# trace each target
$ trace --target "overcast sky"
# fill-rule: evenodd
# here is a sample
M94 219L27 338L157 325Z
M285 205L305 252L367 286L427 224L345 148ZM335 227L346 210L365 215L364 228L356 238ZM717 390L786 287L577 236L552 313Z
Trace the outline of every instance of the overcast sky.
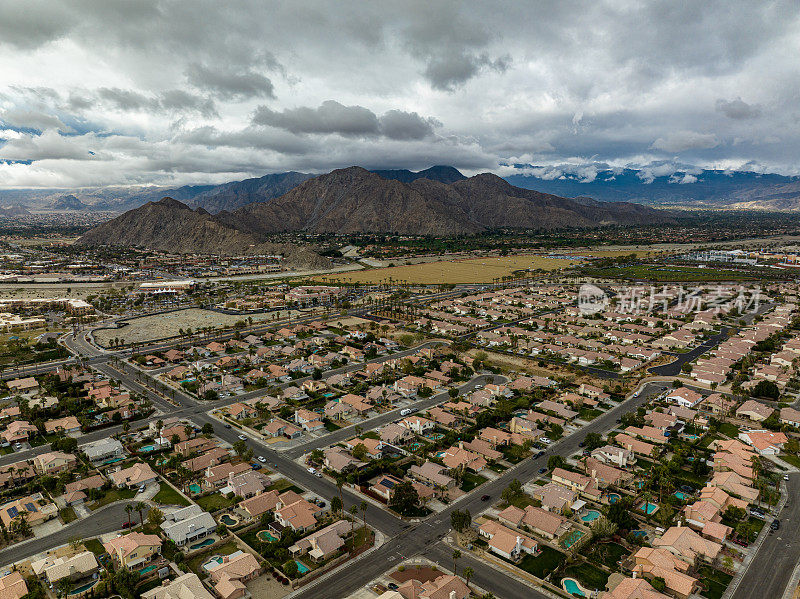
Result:
M523 163L580 169L590 178L597 165L656 167L667 171L677 165L800 173L800 2L723 0L644 2L632 0L569 1L307 1L274 2L57 0L0 1L0 188L219 182L287 170L318 172L351 165L420 169L435 164L452 164L468 174L481 171L510 172L506 164Z

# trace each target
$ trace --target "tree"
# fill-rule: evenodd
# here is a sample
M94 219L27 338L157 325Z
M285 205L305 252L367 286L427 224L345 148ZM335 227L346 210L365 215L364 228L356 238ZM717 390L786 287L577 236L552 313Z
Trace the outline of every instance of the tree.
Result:
M152 527L157 528L163 523L164 519L164 514L160 509L156 508L151 508L148 514L148 522Z
M291 578L296 578L299 572L297 563L293 560L289 560L284 564L282 569L285 574Z
M660 593L664 592L666 588L666 583L664 577L653 577L649 582L654 589Z
M389 504L390 507L402 515L409 515L419 502L419 496L417 491L411 482L405 481L395 486Z
M462 512L459 510L454 510L451 514L451 527L458 532L464 532L471 524L471 516L469 510L465 510Z
M204 424L201 430L204 435L213 435L214 433L214 429L213 425L209 422Z
M324 460L324 454L322 450L317 448L311 452L310 457L311 461L317 464L321 464Z
M511 501L518 497L522 494L522 484L519 480L515 478L509 484L506 489L504 489L501 495L504 502L507 503L511 503Z
M66 597L72 589L73 585L71 578L67 576L58 580L56 583L56 591L57 597Z
M215 401L219 399L219 396L216 390L212 389L210 389L205 391L203 398L207 401Z
M599 433L593 433L588 433L584 441L586 448L590 451L598 448L603 446L604 444L602 437Z
M462 556L461 551L457 549L455 550L454 550L452 554L453 562L453 572L456 577L457 575L457 560L461 558Z
M233 443L233 447L237 454L242 458L248 449L247 443L244 440L240 439Z
M463 571L463 576L465 580L467 587L469 587L469 584L470 580L474 575L474 571L472 567L467 566Z
M330 504L331 506L331 511L336 514L340 513L342 510L343 504L342 506L342 501L339 496L334 496L331 500Z
M366 501L362 500L360 503L360 507L362 515L363 521L364 530L366 531L367 526L366 515L368 505Z
M751 393L751 397L762 397L777 400L780 395L780 391L778 387L774 382L766 380L761 380L756 384Z
M366 459L368 451L366 447L363 443L359 443L353 448L352 453L353 457L360 461L364 461Z
M134 509L136 511L137 511L140 517L140 525L144 526L143 525L143 512L148 509L148 508L147 504L141 501L140 501L135 504Z
M553 455L548 458L547 467L551 471L557 468L561 468L565 465L565 461L563 457L559 455Z
M132 514L135 510L133 505L129 504L127 504L124 509L124 510L128 515L128 526L130 529L131 523L132 525L131 516Z

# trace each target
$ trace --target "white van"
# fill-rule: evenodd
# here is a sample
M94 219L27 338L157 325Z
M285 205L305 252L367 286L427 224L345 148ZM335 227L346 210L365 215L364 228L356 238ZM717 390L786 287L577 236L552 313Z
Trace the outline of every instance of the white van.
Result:
M402 416L406 416L411 414L414 411L410 408L405 408L400 411L400 415Z

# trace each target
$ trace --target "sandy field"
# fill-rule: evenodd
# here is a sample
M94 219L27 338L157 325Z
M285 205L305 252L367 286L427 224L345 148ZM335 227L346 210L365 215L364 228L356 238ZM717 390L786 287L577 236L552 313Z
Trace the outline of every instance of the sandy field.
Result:
M456 283L490 283L495 279L510 275L517 270L533 268L534 269L555 270L579 263L579 260L549 258L538 255L516 255L518 256L474 258L459 260L442 261L353 272L343 276L322 276L317 279L329 282L339 281L372 283L394 281L403 281L413 283L435 284Z
M191 329L195 331L204 327L210 327L231 326L241 320L247 320L249 315L256 322L268 321L287 317L286 311L247 315L228 315L213 311L193 308L172 312L138 318L127 321L128 325L118 329L102 329L97 331L94 336L101 345L108 346L108 340L116 337L124 339L126 343L137 342L146 342L178 335L180 329ZM292 311L292 316L299 315L298 311Z

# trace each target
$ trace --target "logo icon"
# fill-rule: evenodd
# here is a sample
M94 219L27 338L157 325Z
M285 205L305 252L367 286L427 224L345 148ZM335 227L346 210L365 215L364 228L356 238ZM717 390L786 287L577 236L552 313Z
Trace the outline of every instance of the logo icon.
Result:
M608 298L606 292L600 288L592 284L582 284L578 293L578 308L581 315L593 315L605 309L608 305Z

